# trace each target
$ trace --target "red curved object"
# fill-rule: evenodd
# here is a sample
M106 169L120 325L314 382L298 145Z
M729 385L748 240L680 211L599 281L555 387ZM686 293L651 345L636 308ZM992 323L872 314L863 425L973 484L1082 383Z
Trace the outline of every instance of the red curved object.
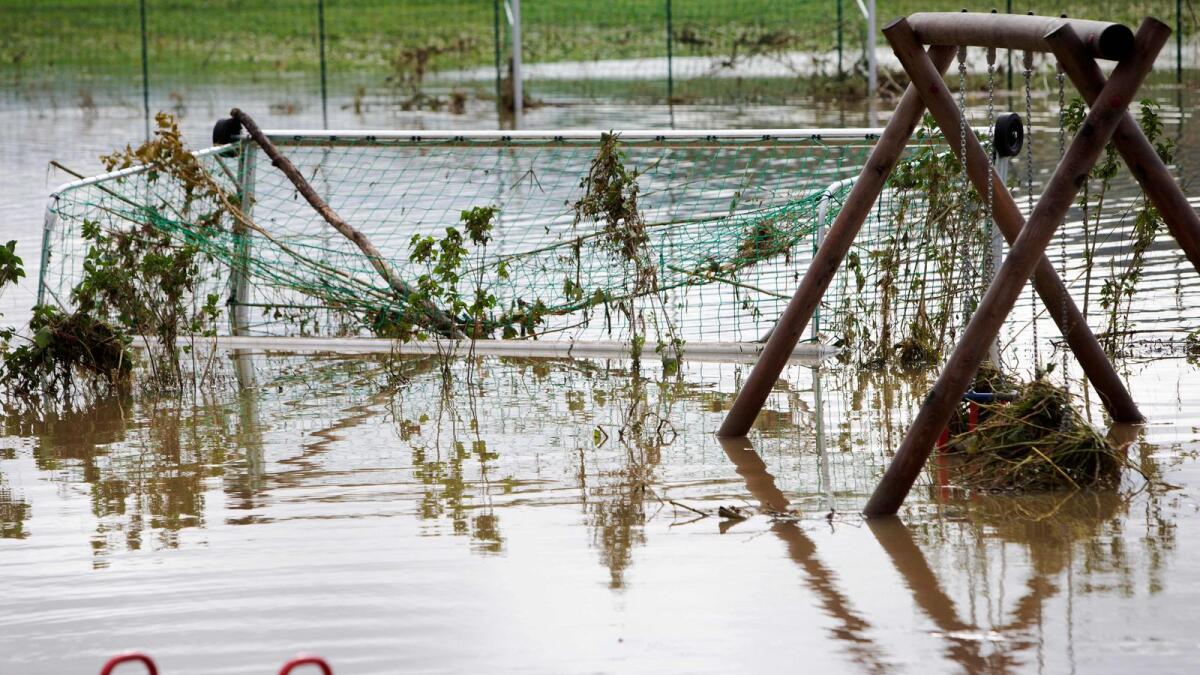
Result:
M298 656L284 664L278 675L288 675L297 667L305 665L314 665L319 667L323 675L333 675L333 670L323 658L318 656Z
M158 675L158 671L155 662L148 655L138 652L131 652L113 657L103 666L100 675L110 675L119 664L133 662L140 662L145 666L149 675Z

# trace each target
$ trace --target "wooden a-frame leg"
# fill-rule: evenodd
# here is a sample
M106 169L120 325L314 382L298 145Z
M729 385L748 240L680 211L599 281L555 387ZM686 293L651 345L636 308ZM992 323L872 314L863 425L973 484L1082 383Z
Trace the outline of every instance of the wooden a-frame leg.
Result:
M1127 112L1114 133L1112 142L1152 203L1163 219L1169 231L1198 272L1200 272L1200 219L1151 143L1142 132L1132 115ZM1085 57L1086 48L1077 34L1064 34L1054 50L1059 64L1089 105L1094 105L1106 81L1099 67L1094 60Z
M748 432L793 352L801 336L864 222L869 215L889 176L902 154L925 109L918 93L909 85L883 133L872 150L842 209L831 226L788 305L773 329L765 346L716 435L723 437L741 437ZM936 45L929 50L929 56L939 74L945 72L953 58L956 48Z
M914 47L915 37L910 40L903 37L904 26L889 26L883 31L889 35L896 35L901 44L896 49L897 55L936 121L951 149L960 160L965 138L967 174L979 194L986 194L991 180L993 214L997 226L1010 244L1015 242L1025 225L1025 220L1007 187L994 171L989 172L987 153L972 130L962 128L962 114L951 92L920 46ZM1049 260L1043 254L1037 263L1033 277L1034 287L1113 419L1119 422L1139 422L1143 419L1132 397Z
M796 522L780 521L770 528L785 543L788 555L803 569L806 583L819 599L827 614L837 624L835 630L849 637L850 649L856 658L873 672L885 670L878 647L869 637L870 623L855 610L847 597L840 591L836 575L820 561L814 542ZM765 508L783 510L787 508L788 502L766 469L766 465L745 437L720 438L720 443L740 474L746 481L746 487L754 497L758 498Z
M1170 33L1170 28L1155 19L1147 18L1138 30L1132 55L1117 66L1050 179L1041 197L964 332L958 344L930 393L926 398L895 456L864 510L867 516L891 515L897 512L922 469L940 430L945 426L1000 329L1041 258L1058 225L1063 221L1080 188L1116 128ZM921 48L907 23L903 18L884 31L898 54ZM1046 36L1048 43L1059 42L1063 30L1072 30L1065 24Z
M872 519L866 524L911 592L914 602L938 629L946 633L978 631L978 626L960 618L953 599L947 595L907 526L898 517ZM1015 665L1012 657L1002 652L985 657L978 641L947 640L944 649L948 661L960 665L965 672L974 673L994 671L998 665Z

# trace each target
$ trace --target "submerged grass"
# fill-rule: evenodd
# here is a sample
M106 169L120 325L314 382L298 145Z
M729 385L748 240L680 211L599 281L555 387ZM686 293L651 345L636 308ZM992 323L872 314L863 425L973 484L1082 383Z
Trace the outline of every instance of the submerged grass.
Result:
M186 80L192 76L256 79L269 73L306 72L315 75L320 60L317 2L265 0L176 0L147 3L147 44L154 80ZM324 10L327 65L336 73L359 72L398 77L443 69L494 65L496 20L503 40L507 31L503 8L490 0L409 0L400 3L375 0L326 0ZM66 69L138 78L141 48L139 4L136 0L57 0L52 3L0 0L0 73ZM717 67L727 69L743 58L770 57L788 51L834 52L838 44L838 23L833 0L738 0L722 2L673 2L671 10L672 51L675 56L718 56ZM667 3L662 0L611 0L603 4L574 0L539 0L523 7L525 61L542 62L666 56ZM1038 8L1044 14L1122 21L1132 26L1149 13L1170 22L1177 8L1168 0L1139 0L1124 3L1090 0L1057 0ZM879 8L879 25L916 11L991 11L997 3L978 0L894 0ZM841 33L847 72L862 55L864 23L851 3L846 3ZM1191 33L1195 20L1185 12L1184 30Z
M960 461L958 480L963 487L974 489L1030 490L1035 491L1113 485L1119 480L1122 468L1128 465L1123 448L1117 446L1086 421L1074 405L1071 394L1042 378L1022 386L1012 403L983 406L983 421L974 428L953 438L947 451Z

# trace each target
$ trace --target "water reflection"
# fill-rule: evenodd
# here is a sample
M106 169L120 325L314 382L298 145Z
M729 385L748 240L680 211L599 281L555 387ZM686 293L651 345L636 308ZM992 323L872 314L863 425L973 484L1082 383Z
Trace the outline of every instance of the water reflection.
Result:
M33 441L35 459L39 470L59 473L62 477L93 482L98 474L96 456L104 446L125 440L128 424L128 412L132 406L132 399L127 395L110 395L91 401L79 407L45 410L6 405L3 413L5 436L29 438Z
M601 408L616 408L615 424L598 425L592 443L599 448L612 443L625 458L614 467L594 467L589 471L589 464L581 454L579 478L582 505L602 562L610 571L610 588L617 589L624 587L624 573L631 563L633 548L646 543L644 528L646 522L648 493L655 469L662 460L663 450L675 442L678 436L673 424L672 408L685 392L682 379L667 377L657 382L648 380L636 366L633 370L612 369L604 380L592 383L591 399Z
M502 553L503 538L492 497L497 490L507 496L537 488L509 475L498 481L491 477L499 466L508 471L523 453L511 440L532 435L537 446L558 447L563 453L559 461L567 462L591 541L609 575L609 588L622 589L636 549L646 543L645 524L666 503L658 493L665 452L676 447L682 434L690 438L707 438L711 427L676 428L709 416L712 421L728 406L732 396L677 373L669 375L620 360L603 361L504 358L468 360L452 366L450 376L412 377L395 390L390 408L400 438L411 448L414 475L423 486L418 515L429 521L450 520L452 535L470 535L478 552ZM792 426L793 419L811 419L811 408L799 391L788 391L788 409L759 427L766 433Z
M87 484L96 527L91 539L95 567L106 567L108 554L114 547L132 550L177 547L179 530L202 526L208 479L222 475L228 449L235 446L224 424L224 411L210 405L186 406L168 402L137 406L129 396L106 396L67 410L8 409L4 418L6 436L30 438L35 466L53 481L64 485ZM140 407L137 419L132 412Z
M463 383L456 382L454 369L428 358L414 360L388 360L386 366L390 380L398 385L388 392L388 405L394 418L399 438L410 446L413 472L422 487L418 517L428 520L450 519L453 535L470 537L473 551L483 554L500 554L505 551L500 516L495 511L492 499L493 489L505 490L504 484L494 487L490 471L492 462L499 458L482 435L480 408L483 392L478 363L473 359L465 360L462 370ZM437 370L438 374L431 382L435 393L412 391L415 377ZM467 475L468 463L474 463L478 478L474 481ZM410 398L414 399L415 406L405 402Z
M264 458L264 427L260 417L260 405L258 393L253 388L239 387L236 406L236 437L241 450L240 457L232 459L228 464L228 472L224 482L224 490L231 500L230 509L252 511L261 506L262 502L259 497L267 486ZM230 519L231 523L245 523L243 519ZM235 356L239 364L243 362L242 358ZM243 372L239 366L239 373Z
M962 496L931 483L916 491L905 521L860 521L856 515L925 386L919 379L804 365L792 368L769 400L773 413L747 441L719 443L713 436L743 369L735 365L691 364L674 374L626 362L490 358L454 361L447 377L438 357L307 358L255 355L254 389L227 389L195 405L115 397L59 414L8 414L0 454L0 510L5 566L43 550L63 559L81 547L90 565L149 584L139 560L153 561L156 572L204 579L208 568L233 566L225 581L256 602L329 603L329 611L368 611L376 594L413 575L455 607L541 571L539 563L570 572L572 582L552 592L586 623L607 596L621 609L596 620L617 622L636 619L644 604L679 585L691 602L709 609L710 596L694 591L695 573L721 580L745 579L747 594L771 589L764 607L730 606L762 618L753 630L785 629L805 648L828 647L855 670L890 671L907 664L973 672L1068 671L1068 646L1097 643L1095 617L1080 625L1075 607L1095 613L1154 603L1192 582L1178 559L1181 493L1131 477L1121 492ZM1170 452L1140 439L1141 429L1117 428L1141 470L1156 478L1191 459L1173 449L1194 442L1194 430L1180 429ZM314 557L293 565L287 588L252 589L277 548L311 547ZM747 504L754 515L743 520L691 517L671 501L712 513L718 505ZM219 611L194 610L197 624L220 626ZM318 581L355 591L326 597L312 589ZM83 533L59 513L78 501ZM534 612L544 600L508 598L523 612ZM95 575L91 592L105 598L109 577ZM78 599L54 596L47 601L69 607ZM53 585L56 573L36 571Z
M672 459L713 441L709 436L731 397L696 372L665 375L620 362L522 359L457 360L447 372L436 357L373 357L354 359L283 359L259 362L264 375L256 388L232 391L221 400L193 406L107 397L84 409L44 415L10 414L4 418L8 437L33 437L36 466L61 482L88 484L98 528L93 542L99 560L114 547L139 550L147 530L154 532L155 546L176 547L178 530L204 525L212 487L219 484L228 525L275 522L280 516L272 507L295 492L351 485L408 496L410 484L418 489L412 512L427 524L426 533L467 536L478 553L503 554L502 507L520 500L562 500L564 491L529 471L532 464L552 466L569 480L612 588L622 588L636 549L646 544L645 523L664 502L660 492L677 481L705 485L712 477L691 476L687 463ZM925 382L919 377L808 368L781 382L771 400L771 411L756 427L756 437L803 480L791 486L805 507L818 505L826 512L853 513L887 461L880 449L891 447L904 431L896 412L914 407ZM758 455L723 448L765 511L785 512L792 502L750 458ZM982 517L982 506L950 507L942 490L929 494L946 518L965 518L959 510ZM400 447L357 442L388 430ZM9 511L25 519L23 503L8 489ZM280 445L280 432L300 429L298 443ZM321 496L321 500L360 499L351 492ZM354 453L368 446L384 454L375 458ZM1021 522L1050 517L1026 512ZM1032 508L1027 500L1014 502L1014 509ZM1153 471L1154 461L1145 457L1143 471Z
M21 539L27 536L25 521L29 518L30 507L20 494L15 494L2 472L0 472L0 538ZM6 451L0 450L0 457L9 458Z
M949 597L915 541L909 528L897 517L869 520L868 525L882 549L886 552L895 570L899 573L912 596L914 603L937 628L947 643L944 653L947 659L961 665L966 672L974 673L993 672L1009 672L1016 664L1009 653L999 652L987 655L983 651L986 639L981 639L979 627L962 619L955 601ZM1031 593L1021 600L1019 605L1040 607L1040 598L1044 587L1040 584L1031 584ZM1016 613L1024 621L1028 614L1019 607Z
M816 545L804 532L799 522L790 519L774 522L769 530L785 543L787 555L802 568L807 586L814 594L824 612L836 621L830 636L844 643L856 662L870 672L888 672L887 661L869 635L871 624L854 609L850 600L840 589L842 584L837 575L818 558ZM736 472L745 480L746 488L766 512L787 513L789 503L762 460L746 438L732 439L722 438L720 442L726 454L736 467Z
M950 502L941 519L919 523L911 528L895 516L864 522L912 597L912 602L937 629L928 634L945 642L943 657L970 673L1019 672L1031 666L1031 651L1040 646L1047 601L1059 594L1115 593L1126 596L1135 595L1135 563L1124 547L1131 538L1123 531L1135 499L1119 492L1077 491L1057 494L985 496ZM816 546L796 519L776 519L768 529L785 543L787 555L801 567L822 611L836 623L830 635L843 642L857 663L873 673L888 663L870 637L871 621L853 608L845 590L853 589L854 577L839 578L819 561ZM788 513L790 502L747 439L721 439L723 449L764 514ZM1145 591L1152 595L1163 591L1162 566L1175 546L1175 525L1165 518L1157 495L1152 489L1143 499L1148 536L1142 537L1147 581ZM939 573L954 578L975 573L986 582L970 588L965 611L947 591L917 542L944 550L966 545L969 569L945 568ZM999 596L986 581L998 558L1002 566L1008 558L1005 544L1015 544L1029 556L1028 574L1019 597L1005 609L1003 587L1005 570L999 570ZM981 621L975 614L977 601L996 607ZM1120 427L1115 433L1129 440L1134 430ZM1074 632L1070 614L1066 618L1068 636ZM999 556L992 555L999 543Z

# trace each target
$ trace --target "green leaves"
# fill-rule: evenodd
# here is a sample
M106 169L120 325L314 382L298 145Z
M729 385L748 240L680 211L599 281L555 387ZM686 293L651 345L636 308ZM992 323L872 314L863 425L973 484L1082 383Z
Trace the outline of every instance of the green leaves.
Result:
M564 277L563 290L563 296L570 301L579 301L583 299L584 295L584 291L583 287L575 282L570 276Z
M1161 217L1143 192L1133 217L1130 241L1124 261L1114 261L1111 276L1104 280L1099 289L1099 304L1105 311L1107 326L1102 338L1106 350L1113 356L1122 350L1127 342L1132 302L1143 274L1145 256L1163 225ZM1092 275L1102 219L1107 202L1105 197L1120 167L1115 147L1109 142L1102 159L1091 172L1080 193L1077 203L1083 211L1084 233L1083 257L1086 266L1083 310L1087 314L1092 285ZM1139 102L1139 126L1165 164L1173 161L1175 148L1172 140L1163 138L1164 123L1159 113L1160 103L1148 98ZM1064 109L1064 127L1071 132L1078 132L1087 109L1081 99L1075 98ZM1093 192L1090 180L1099 180L1098 189Z
M1159 114L1161 104L1153 99L1147 98L1140 101L1140 113L1139 124L1147 138L1154 146L1158 155L1163 162L1169 164L1174 161L1175 145L1174 141L1162 138L1164 124Z
M1185 339L1185 352L1189 363L1193 365L1200 363L1200 328L1190 332Z
M33 336L28 342L7 353L0 369L0 382L7 393L26 402L35 403L45 398L52 401L65 400L77 387L76 377L86 375L84 384L90 388L122 386L128 383L132 365L128 337L105 321L80 310L68 315L54 307L36 306L29 326Z
M585 219L603 222L603 240L608 250L623 259L636 263L650 239L638 205L639 187L637 181L638 171L625 168L624 155L619 149L618 135L606 132L602 136L600 147L590 166L588 175L580 182L585 194L574 206L576 224Z
M176 121L169 115L160 113L155 138L135 150L129 148L102 158L110 169L148 163L157 175L168 176L183 189L182 203L172 204L172 215L167 219L153 209L145 209L136 223L108 223L84 220L80 233L89 246L83 264L84 276L71 293L81 312L100 317L109 317L125 332L156 337L161 348L151 351L151 378L155 386L173 390L183 384L184 378L177 341L182 336L214 336L221 309L221 296L202 287L211 257L192 242L205 240L203 236L183 241L174 237L170 219L186 219L193 230L203 235L222 233L223 223L231 215L226 194L183 143Z
M431 261L434 257L434 247L437 242L430 236L422 237L419 235L414 235L410 241L410 257L412 261L423 263Z
M2 293L5 286L17 284L18 280L25 277L22 259L15 254L16 241L12 240L0 247L0 293ZM0 326L0 341L6 342L12 339L15 334L13 329Z
M979 193L967 179L960 161L938 138L935 120L927 114L916 136L920 141L888 177L887 223L870 243L847 253L844 268L847 295L835 310L838 324L830 331L839 336L840 361L876 368L895 363L907 369L920 369L936 363L953 336L957 318L972 311L984 284L984 259L990 240L987 196Z
M460 218L473 244L485 247L490 240L490 235L493 225L494 218L498 211L496 207L490 206L486 207L476 207L462 212Z
M497 298L480 286L481 279L467 295L460 291L459 286L471 260L472 250L466 242L483 249L490 241L498 208L486 205L462 211L460 217L463 228L447 227L443 238L437 239L431 236L414 235L410 240L410 261L426 266L426 272L418 277L415 285L417 290L406 298L407 309L404 316L422 316L429 306L438 307L454 318L462 332L473 338L485 337L493 331L497 322L491 315L497 304ZM408 320L402 318L396 327L402 339L421 337L423 333ZM501 279L509 278L507 265L501 262L499 273ZM509 327L505 326L505 337L509 336Z
M1074 97L1068 101L1062 111L1062 123L1065 130L1069 133L1074 134L1078 132L1082 125L1087 113L1087 106L1081 97Z
M25 277L25 273L22 259L15 254L16 240L11 240L0 247L0 289L9 284L14 284L20 279Z
M40 349L46 349L50 345L52 338L52 334L49 328L44 327L36 332L33 338L33 344Z
M647 322L660 329L659 346L671 344L681 349L682 343L675 335L675 329L667 309L667 293L660 288L658 269L650 243L650 235L638 204L639 188L638 182L639 172L625 167L626 156L620 149L618 134L605 133L587 174L579 183L585 195L574 204L575 226L585 219L602 224L600 235L601 248L626 266L627 275L624 293L628 299L616 305L629 321L631 334L631 355L635 364L639 361L646 339L640 331ZM567 298L582 297L583 289L571 284L563 287ZM649 317L635 301L644 296L652 300ZM739 198L735 194L729 209L735 209ZM669 341L664 341L663 335L670 335Z

